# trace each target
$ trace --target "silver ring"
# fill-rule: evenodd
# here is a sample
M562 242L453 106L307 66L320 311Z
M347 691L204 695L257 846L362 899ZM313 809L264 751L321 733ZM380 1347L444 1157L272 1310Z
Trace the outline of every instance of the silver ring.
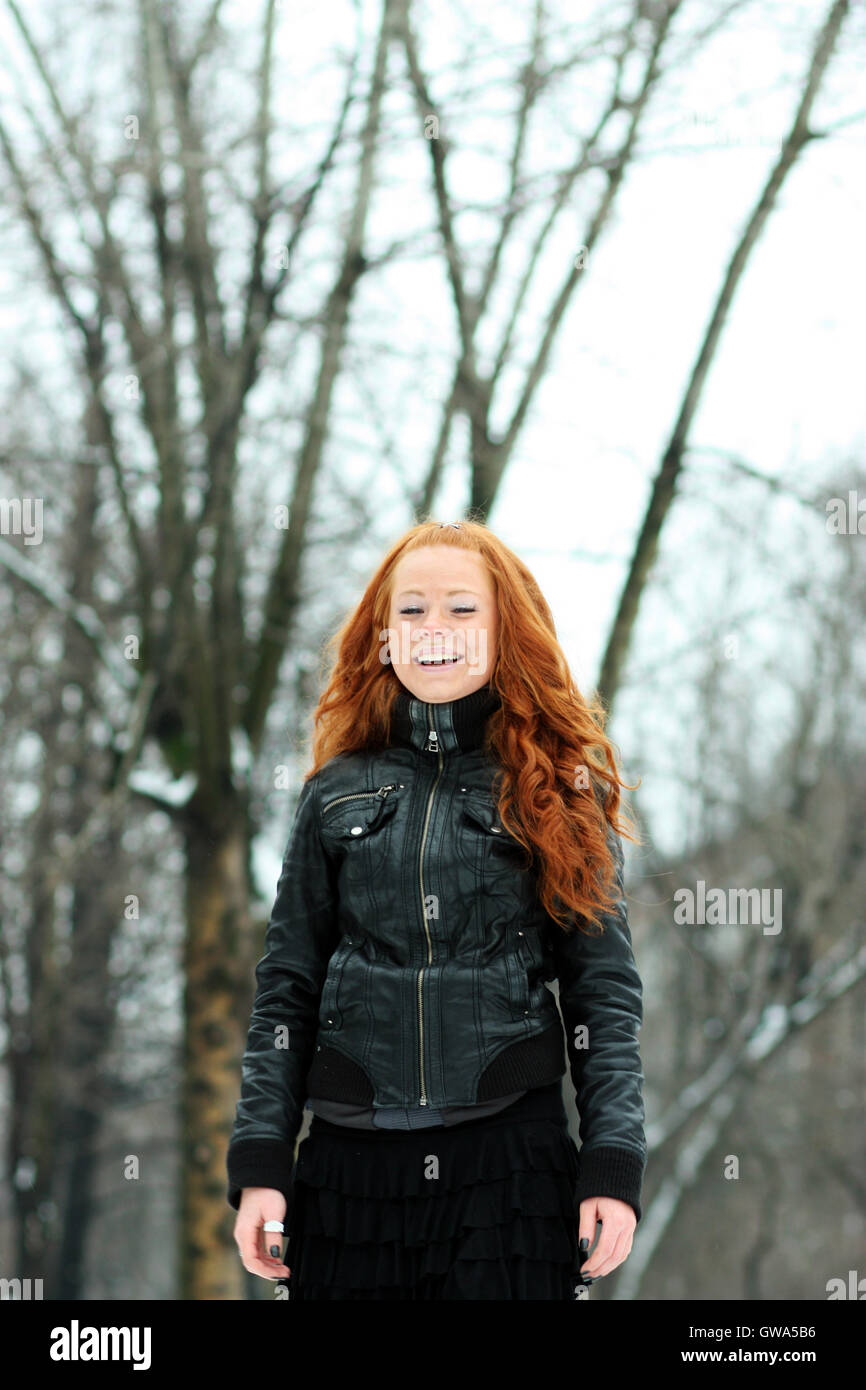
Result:
M275 1221L273 1220L264 1222L263 1230L267 1232L270 1231L274 1231L284 1233L284 1224L280 1221Z

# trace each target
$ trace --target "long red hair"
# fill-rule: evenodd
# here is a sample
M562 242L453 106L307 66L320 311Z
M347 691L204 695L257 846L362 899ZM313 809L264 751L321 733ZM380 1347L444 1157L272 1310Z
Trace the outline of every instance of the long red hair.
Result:
M556 635L552 613L534 577L524 563L482 523L462 520L458 529L429 520L411 527L393 544L371 578L359 603L325 645L324 658L331 657L330 677L314 712L313 761L304 781L337 754L389 743L391 706L403 684L379 654L388 628L394 567L405 553L419 547L445 543L480 553L494 585L499 617L498 650L489 681L502 700L485 725L485 750L498 767L498 810L504 826L515 836L537 868L539 897L551 920L568 932L576 925L604 930L598 914L613 909L618 899L607 827L639 843L634 821L621 808L620 786L634 789L620 778L611 741L604 734L607 713L597 696L587 703L574 681Z

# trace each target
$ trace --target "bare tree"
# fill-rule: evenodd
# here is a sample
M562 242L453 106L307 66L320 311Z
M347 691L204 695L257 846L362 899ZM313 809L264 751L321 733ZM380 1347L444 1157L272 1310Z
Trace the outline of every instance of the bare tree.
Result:
M866 568L856 535L827 549L824 507L802 508L800 527L762 511L755 525L767 538L767 556L751 557L764 581L761 605L736 612L733 604L722 615L726 627L743 637L741 656L718 666L715 640L707 643L702 657L713 678L697 682L696 730L716 729L713 741L702 740L698 777L682 776L697 832L687 850L669 858L651 847L642 855L635 882L634 931L654 982L644 1036L645 1067L652 1080L655 1112L647 1128L649 1156L646 1209L632 1255L613 1285L618 1298L638 1298L657 1270L660 1282L669 1267L671 1245L680 1254L698 1244L688 1277L701 1279L703 1296L731 1296L730 1269L700 1258L700 1241L676 1235L689 1193L712 1196L719 1155L737 1151L731 1133L745 1134L753 1171L761 1152L770 1173L778 1165L794 1184L815 1151L828 1190L836 1172L865 1221L866 1203L856 1169L864 1131L860 1112L846 1125L830 1101L823 1113L805 1087L811 1071L818 1094L848 1083L855 1095L863 1074L866 941L860 906L866 886L866 754L860 721L850 718L864 700L863 617L866 612ZM675 924L672 891L698 878L729 893L740 885L771 886L784 910L777 934L764 935L759 926L731 918L726 925ZM788 1239L789 1224L771 1220L772 1204L781 1198L781 1183L767 1182L765 1221L752 1244L745 1196L730 1197L742 1220L728 1242L742 1259L743 1297L760 1297L757 1268L772 1255L776 1269L800 1274L799 1249ZM823 1029L795 1099L802 1116L803 1147L792 1149L774 1123L789 1097L765 1083L767 1072L817 1032ZM765 723L750 723L750 693L772 681L790 710L768 768L762 766L768 736ZM749 499L764 483L744 480L731 501L730 533L739 534ZM809 1263L832 1272L839 1236L833 1227L813 1248ZM808 1205L808 1179L785 1200ZM825 1210L828 1196L822 1187L812 1192L815 1210ZM760 624L761 644L746 641L751 623ZM656 717L653 736L671 746ZM775 1273L776 1297L784 1275Z
M850 0L834 0L818 33L797 107L777 158L734 249L694 363L679 411L653 486L601 664L598 691L610 710L618 689L642 595L657 554L660 535L671 506L688 447L688 437L738 287L752 253L777 202L784 183L804 149L814 140L826 138L829 132L812 130L809 120L850 6Z
M132 789L173 816L184 841L187 859L181 1257L181 1297L229 1297L238 1290L237 1254L225 1239L225 1142L236 1096L242 1025L237 1015L238 963L247 960L248 908L249 776L288 641L311 505L353 293L365 268L363 246L381 108L390 18L385 4L366 106L354 199L330 291L323 306L320 360L289 507L290 520L275 557L258 640L248 638L241 597L246 564L235 526L238 445L249 394L261 375L264 337L277 318L296 250L342 143L354 97L355 65L347 73L345 95L318 165L286 201L271 168L274 0L264 5L256 114L249 135L255 157L254 192L246 207L251 233L240 326L232 335L221 293L205 172L220 161L193 89L199 66L217 38L220 5L214 3L199 33L184 51L174 7L151 0L140 2L141 124L144 134L144 216L151 232L155 276L125 249L112 214L126 173L143 171L135 155L99 167L20 6L7 3L47 100L63 155L35 117L33 131L81 235L87 274L66 263L30 170L6 121L0 122L0 142L22 213L51 288L78 341L82 373L91 402L91 436L109 471L130 554L140 648L135 669L149 682L144 738L155 741L174 777L192 774L194 789L184 804ZM155 465L159 502L152 529L143 525L105 384L124 365L132 373ZM39 1104L40 1086L31 1072L15 1097L22 1118L12 1137L12 1167L29 1147L28 1104ZM201 409L193 426L186 425L179 392L192 377ZM39 932L32 931L33 1007L40 1007ZM46 1081L54 1068L50 1051L36 1050L32 1064ZM276 270L267 254L280 216L285 226ZM125 360L111 349L108 328L116 321L123 329ZM192 343L185 345L181 323L188 310L193 326ZM238 760L237 733L247 739L248 756ZM82 309L81 281L90 288L91 309ZM189 491L198 491L201 506L189 515ZM178 146L168 149L167 124ZM63 603L80 625L82 613Z
M608 223L637 146L639 130L653 92L664 75L661 58L682 0L649 7L637 0L632 13L622 27L614 30L602 20L592 38L581 37L569 59L555 62L548 58L547 12L536 2L529 53L513 81L519 97L508 155L508 189L476 289L470 289L466 255L455 230L457 207L448 185L449 139L440 138L433 123L429 143L432 183L455 316L458 346L452 384L445 400L430 465L415 500L416 515L428 512L436 495L455 417L461 412L469 422L470 512L481 520L488 515L548 364L555 341L585 268ZM530 122L544 94L553 91L563 78L612 45L616 53L610 88L591 130L580 138L571 163L548 177L555 191L543 201L541 222L529 238L522 270L512 289L503 271L506 251L528 213L537 207L532 191L539 172L527 170ZM582 181L595 171L603 174L603 187L595 200L581 247L576 248L553 303L545 313L505 427L495 432L491 423L493 399L515 357L521 322L542 255ZM437 122L439 107L421 63L410 19L408 0L400 0L403 47L420 117L425 123ZM508 305L495 330L496 347L489 351L490 367L481 368L480 331L502 281ZM636 82L630 75L635 61L641 69Z

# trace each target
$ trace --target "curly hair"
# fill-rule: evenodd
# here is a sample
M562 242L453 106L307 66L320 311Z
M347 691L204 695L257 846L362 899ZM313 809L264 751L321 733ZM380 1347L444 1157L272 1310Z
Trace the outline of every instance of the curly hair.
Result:
M537 870L539 899L551 920L564 930L604 929L598 915L610 911L618 899L611 830L639 844L635 823L621 806L620 787L635 788L619 777L613 744L604 733L607 713L597 694L588 702L577 687L557 638L551 611L531 571L485 524L462 520L458 528L428 520L411 527L391 546L370 580L358 604L325 644L323 656L331 662L329 679L313 714L312 765L304 775L305 781L336 754L389 744L391 708L403 684L381 654L381 642L387 632L394 567L407 552L423 546L446 544L477 552L485 563L494 588L499 614L498 651L488 683L500 696L500 705L487 719L483 749L497 766L498 810L504 826L524 848L527 864Z

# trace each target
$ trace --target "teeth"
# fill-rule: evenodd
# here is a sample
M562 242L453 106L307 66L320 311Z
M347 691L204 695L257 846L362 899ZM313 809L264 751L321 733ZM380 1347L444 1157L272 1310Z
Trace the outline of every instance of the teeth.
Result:
M450 657L428 658L419 658L419 664L426 665L436 665L453 664L460 659L458 655Z

